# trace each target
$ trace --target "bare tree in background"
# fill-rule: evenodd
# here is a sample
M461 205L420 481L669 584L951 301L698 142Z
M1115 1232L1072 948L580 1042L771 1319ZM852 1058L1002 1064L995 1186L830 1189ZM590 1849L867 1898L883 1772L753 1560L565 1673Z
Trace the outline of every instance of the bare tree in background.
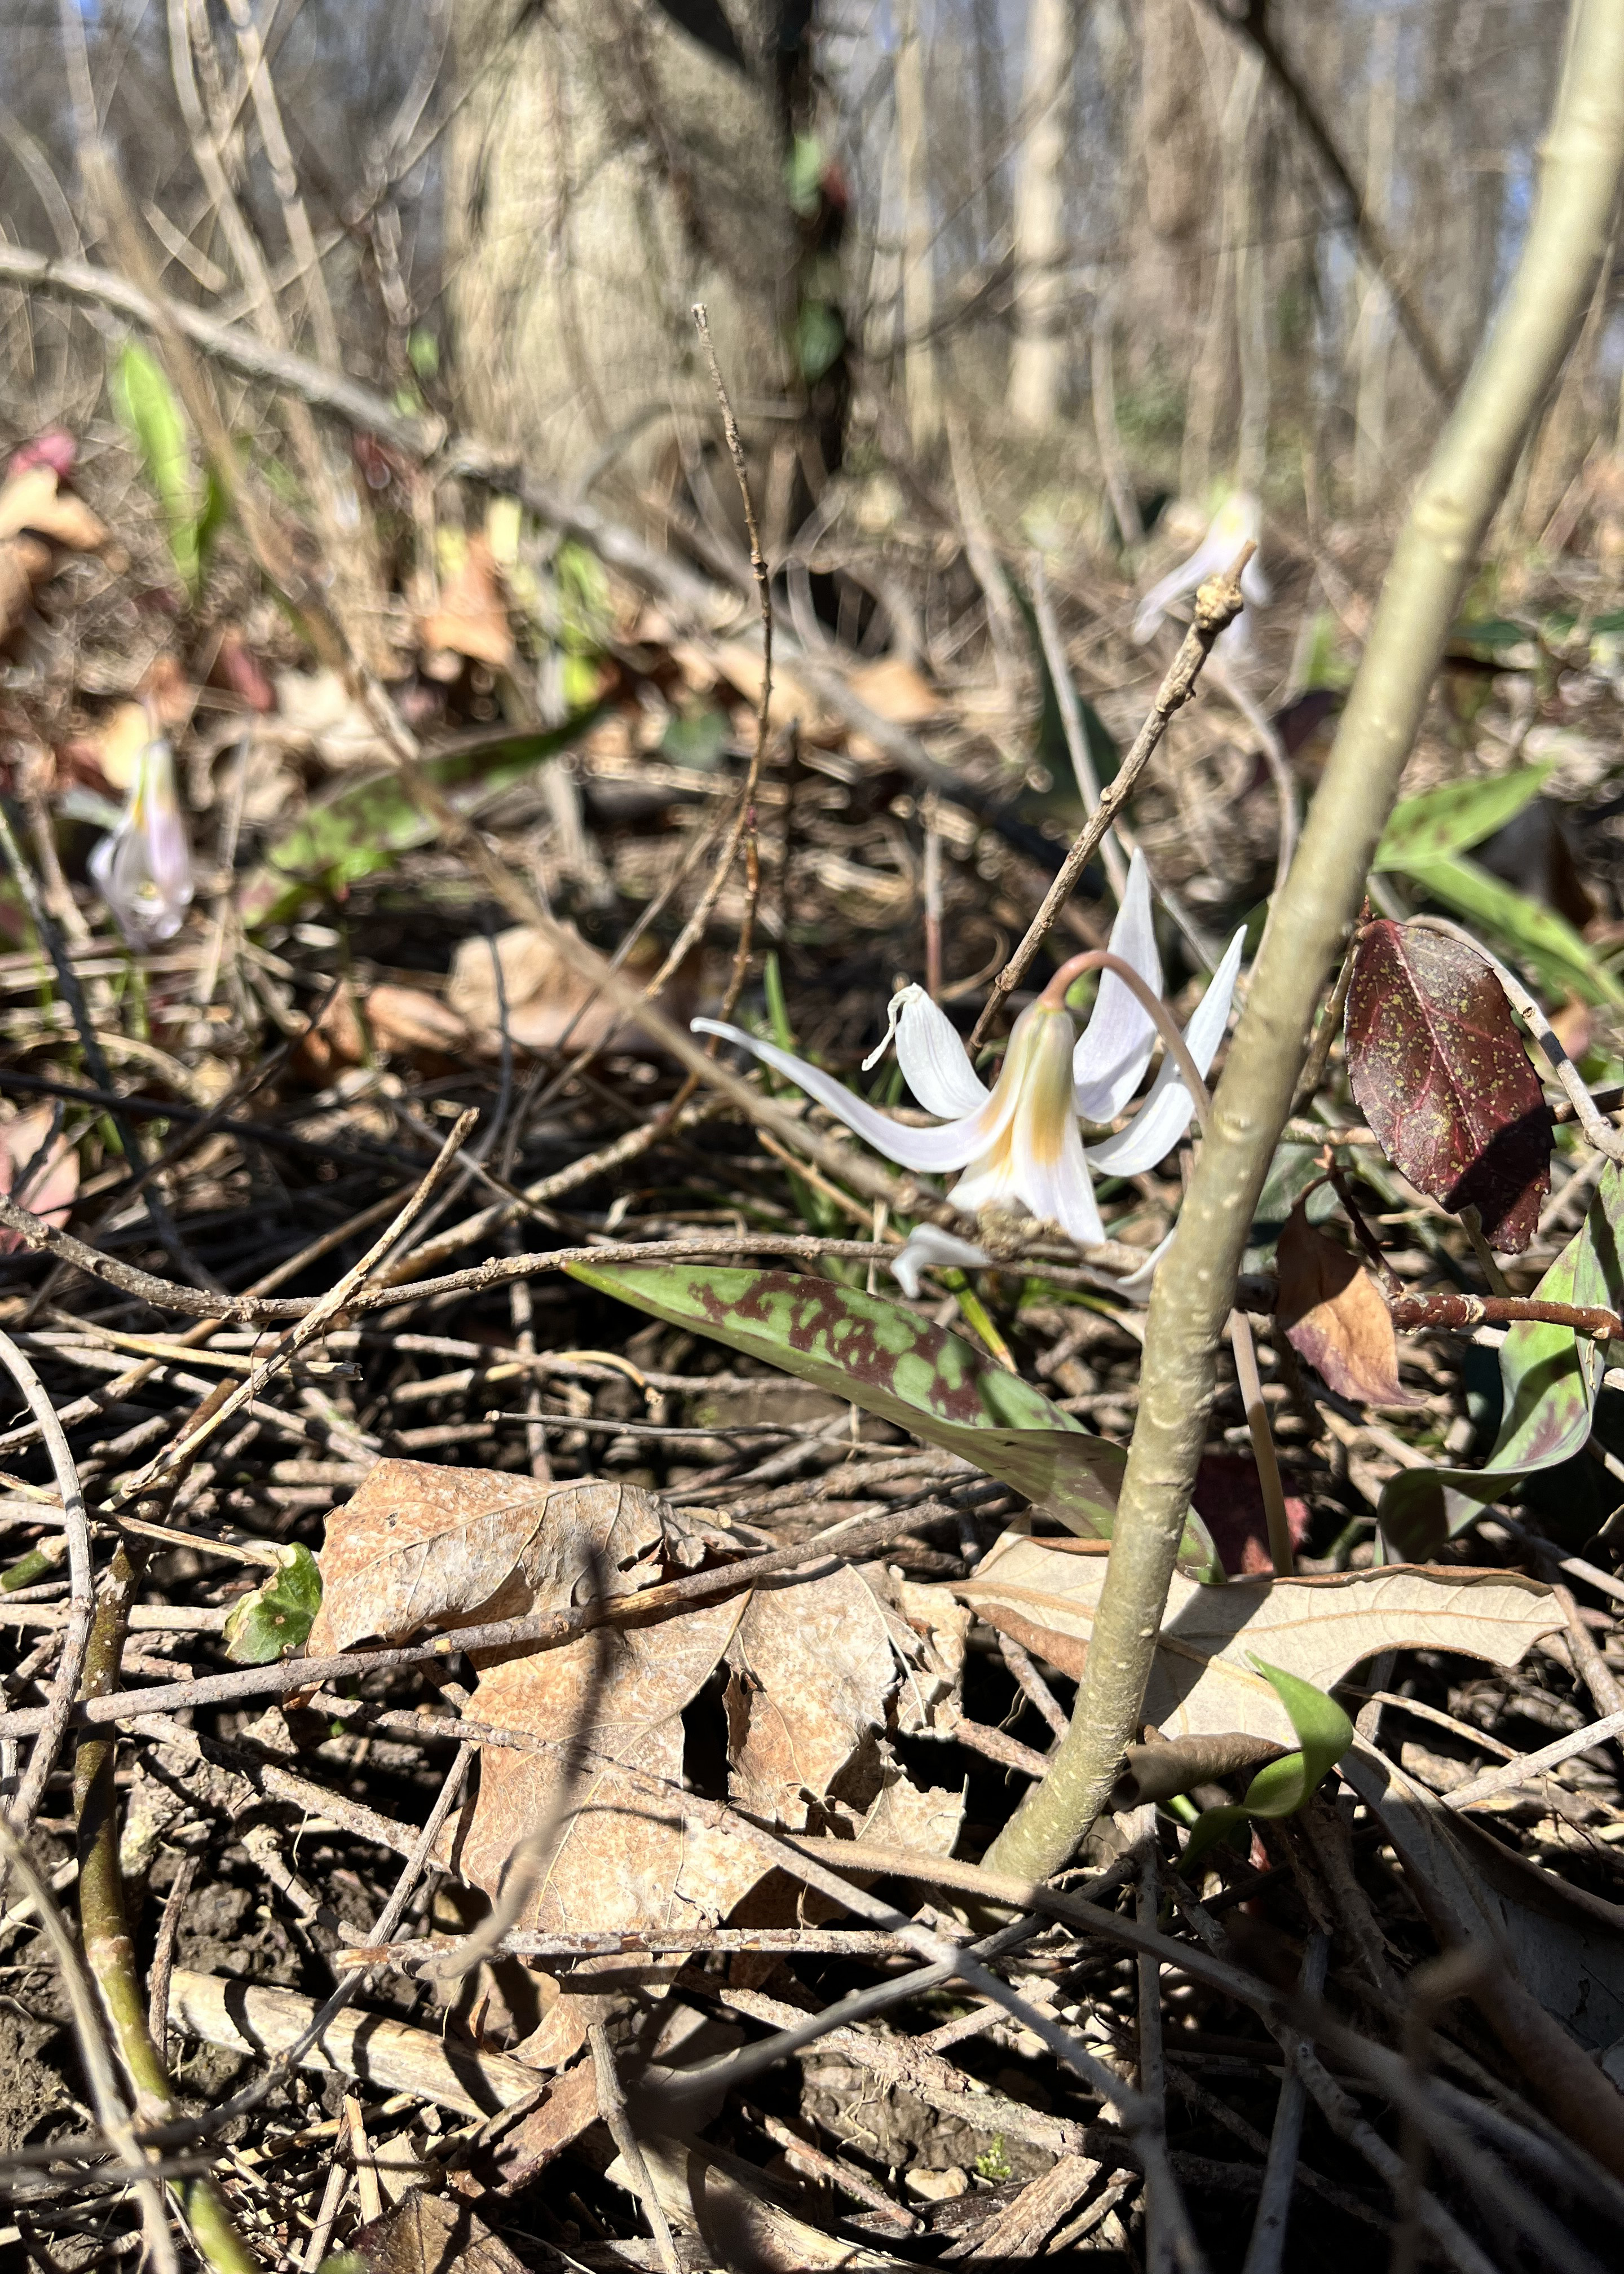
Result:
M470 419L495 436L518 443L543 468L575 478L601 456L632 451L634 464L647 461L649 439L672 411L701 407L690 305L704 301L721 360L755 398L779 398L792 382L786 345L794 316L796 245L785 177L786 136L777 76L789 10L771 0L662 6L655 0L560 0L543 11L500 0L461 0L456 18L457 72L468 97L449 134L446 207L450 305L455 321L460 382Z
M929 193L924 47L920 0L898 0L894 79L898 176L902 213L900 314L903 332L902 368L909 426L916 447L930 443L940 431L941 417L935 342L934 249Z
M1026 27L1026 70L1020 120L1024 132L1014 199L1014 336L1007 404L1015 424L1030 431L1042 432L1053 425L1060 410L1065 347L1061 329L1061 267L1065 252L1065 162L1076 36L1076 0L1028 0Z

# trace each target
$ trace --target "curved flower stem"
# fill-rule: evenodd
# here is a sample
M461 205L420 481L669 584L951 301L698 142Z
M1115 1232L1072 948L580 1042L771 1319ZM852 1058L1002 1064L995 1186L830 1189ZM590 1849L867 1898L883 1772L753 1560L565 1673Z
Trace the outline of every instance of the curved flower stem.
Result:
M1064 1009L1066 993L1078 977L1092 968L1110 971L1126 985L1157 1028L1193 1100L1198 1120L1205 1130L1209 1100L1205 1082L1166 1004L1132 965L1109 949L1083 950L1061 965L1038 998L1047 1008Z
M1539 189L1515 271L1486 342L1419 486L1397 546L1355 686L1253 976L1170 1251L1154 1284L1145 1341L1140 1404L1084 1680L1070 1728L1042 1783L1028 1795L985 1859L995 1870L1041 1879L1062 1866L1106 1804L1124 1751L1137 1729L1215 1383L1217 1352L1253 1212L1295 1089L1325 975L1356 917L1369 864L1420 725L1449 628L1527 434L1577 329L1608 241L1624 157L1624 0L1575 0L1561 77L1542 153Z
M1244 1408L1251 1437L1265 1507L1271 1556L1276 1577L1289 1577L1295 1566L1282 1481L1269 1424L1250 1322L1239 1307L1230 1311L1228 1325ZM1210 1095L1166 1004L1132 966L1109 951L1091 949L1071 958L1056 973L1040 999L1056 1007L1063 1006L1066 992L1076 977L1089 968L1109 968L1124 981L1155 1024L1191 1095L1199 1124L1205 1134L1210 1118Z

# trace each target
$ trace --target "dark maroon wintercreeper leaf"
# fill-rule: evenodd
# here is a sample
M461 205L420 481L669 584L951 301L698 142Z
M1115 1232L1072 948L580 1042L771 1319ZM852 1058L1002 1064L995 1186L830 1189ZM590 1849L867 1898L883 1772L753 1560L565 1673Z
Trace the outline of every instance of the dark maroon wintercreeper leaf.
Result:
M1391 1161L1410 1182L1454 1213L1475 1205L1490 1246L1516 1254L1530 1245L1549 1184L1552 1117L1494 972L1485 960L1462 944L1424 928L1381 920L1365 925L1356 942L1346 1016L1346 1046L1352 1094Z

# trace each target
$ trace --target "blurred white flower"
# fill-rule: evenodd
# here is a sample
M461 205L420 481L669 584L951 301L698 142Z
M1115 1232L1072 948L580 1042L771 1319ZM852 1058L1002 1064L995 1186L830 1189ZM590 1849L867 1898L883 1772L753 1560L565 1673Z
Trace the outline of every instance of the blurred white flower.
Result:
M1153 636L1164 621L1169 604L1192 595L1205 579L1227 568L1245 542L1259 543L1261 532L1261 509L1255 496L1238 490L1222 506L1210 523L1204 538L1189 558L1160 580L1140 601L1132 623L1132 637L1141 644ZM1243 658L1252 651L1252 612L1268 604L1273 595L1260 564L1260 553L1255 551L1242 575L1241 590L1249 606L1216 641L1214 652L1230 659Z
M185 820L177 793L173 750L166 739L155 735L140 749L119 826L95 847L88 862L90 872L127 943L140 951L170 937L178 930L193 895L192 865Z
M1194 1103L1169 1055L1136 1117L1124 1130L1085 1148L1079 1119L1108 1124L1125 1108L1147 1071L1157 1036L1154 1021L1119 976L1107 970L1082 1039L1052 987L1016 1020L998 1079L989 1093L974 1072L963 1043L945 1013L916 985L891 998L891 1028L903 1074L921 1108L942 1118L942 1126L921 1128L898 1122L815 1065L736 1028L701 1019L693 1027L734 1042L787 1076L892 1162L915 1171L965 1171L951 1195L956 1206L972 1215L1000 1201L1019 1201L1035 1218L1056 1224L1082 1246L1097 1245L1104 1236L1092 1187L1091 1171L1124 1178L1150 1169L1172 1148L1190 1124ZM1162 981L1152 923L1148 879L1142 855L1136 853L1109 947L1160 995ZM1204 1077L1222 1038L1238 971L1244 932L1237 932L1184 1035L1197 1071Z

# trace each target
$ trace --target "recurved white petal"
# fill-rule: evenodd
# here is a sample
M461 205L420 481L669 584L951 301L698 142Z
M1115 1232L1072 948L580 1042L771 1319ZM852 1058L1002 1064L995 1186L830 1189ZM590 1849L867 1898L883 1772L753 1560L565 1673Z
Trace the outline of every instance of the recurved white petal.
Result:
M1096 1173L1129 1176L1148 1170L1162 1158L1188 1127L1194 1103L1170 1056L1165 1059L1141 1110L1126 1129L1087 1148L1087 1163ZM1205 1076L1222 1040L1239 969L1244 938L1244 930L1237 932L1184 1034L1198 1071Z
M908 1086L921 1109L947 1119L975 1113L988 1103L989 1092L975 1073L963 1043L949 1018L922 989L915 984L903 990L895 1028L897 1057Z
M917 1299L921 1291L921 1274L925 1268L987 1266L992 1259L985 1250L930 1223L918 1224L901 1247L887 1259L889 1268L910 1299Z
M789 1078L871 1145L898 1164L919 1171L946 1171L961 1167L990 1139L993 1124L1001 1118L994 1099L988 1099L979 1112L936 1129L920 1129L901 1125L854 1095L831 1075L771 1043L730 1025L698 1018L691 1022L694 1031L714 1034L739 1045Z
M1094 1011L1073 1053L1074 1109L1084 1119L1107 1125L1121 1112L1142 1080L1154 1046L1155 1025L1122 980L1109 970L1101 977ZM1162 992L1162 973L1155 941L1147 867L1141 851L1135 849L1122 905L1109 938L1109 947L1137 970L1158 996Z

